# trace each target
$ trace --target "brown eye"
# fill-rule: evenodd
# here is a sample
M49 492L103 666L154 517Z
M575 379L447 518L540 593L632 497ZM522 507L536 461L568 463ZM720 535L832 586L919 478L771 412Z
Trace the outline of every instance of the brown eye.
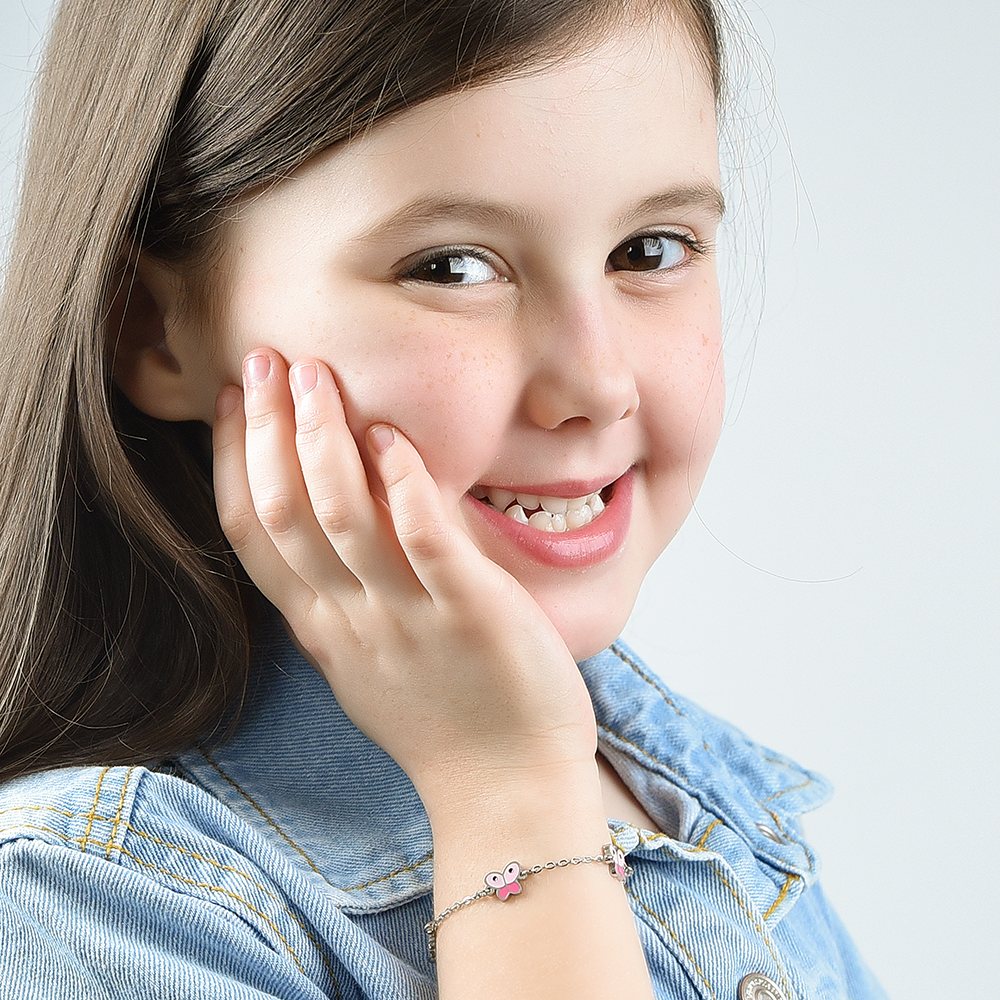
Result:
M609 256L608 261L609 269L619 271L650 271L667 269L676 266L684 261L686 256L686 244L680 237L667 235L637 236L619 245Z
M481 284L496 280L499 276L494 268L486 261L471 253L452 253L439 253L441 254L426 258L413 266L402 276L406 279L441 284Z

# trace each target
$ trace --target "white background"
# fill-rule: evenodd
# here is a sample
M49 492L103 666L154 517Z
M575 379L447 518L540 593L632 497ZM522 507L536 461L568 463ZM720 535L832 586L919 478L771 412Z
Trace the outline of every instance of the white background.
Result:
M764 0L750 10L772 64L780 130L771 165L765 299L751 359L745 314L753 314L759 285L736 297L730 361L731 417L696 511L650 575L627 635L673 687L834 780L838 797L807 819L807 830L824 859L826 889L892 998L903 1000L994 995L1000 926L1000 838L998 577L1000 316L1000 91L994 47L1000 35L1000 8L986 0L949 4L895 0ZM50 4L0 0L0 208L8 225L24 94Z

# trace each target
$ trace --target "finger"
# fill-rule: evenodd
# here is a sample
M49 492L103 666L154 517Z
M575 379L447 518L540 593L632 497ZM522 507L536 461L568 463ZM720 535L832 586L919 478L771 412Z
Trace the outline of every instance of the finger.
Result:
M247 476L245 452L245 418L242 393L237 386L226 386L219 394L213 428L213 472L215 500L222 529L248 574L267 599L275 605L304 598L305 585L280 555L256 515Z
M463 530L448 519L439 490L414 446L396 429L384 424L378 424L369 429L367 440L373 463L384 487L397 539L415 574L432 597L450 599L467 596L473 572L481 583L483 572L499 575L503 572L483 556Z
M399 584L401 568L406 570L403 581L416 585L396 542L389 520L373 498L364 465L356 442L347 423L342 400L333 374L326 364L310 359L295 363L289 372L293 394L298 459L313 512L321 529L343 562L366 587Z
M323 533L314 514L305 485L295 445L295 418L285 362L276 352L263 349L249 354L244 364L244 391L246 418L246 463L248 483L256 515L277 551L292 570L314 590L326 592L333 588L344 588L345 594L358 588L358 581L343 564Z

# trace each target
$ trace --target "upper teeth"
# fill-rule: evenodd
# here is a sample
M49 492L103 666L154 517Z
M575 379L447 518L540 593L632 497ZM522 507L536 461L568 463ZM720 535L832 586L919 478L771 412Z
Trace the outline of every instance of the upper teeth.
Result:
M479 500L488 500L492 506L518 522L532 525L539 530L561 532L581 527L589 523L603 511L605 506L598 492L576 498L556 497L519 493L495 487L477 486L470 491Z

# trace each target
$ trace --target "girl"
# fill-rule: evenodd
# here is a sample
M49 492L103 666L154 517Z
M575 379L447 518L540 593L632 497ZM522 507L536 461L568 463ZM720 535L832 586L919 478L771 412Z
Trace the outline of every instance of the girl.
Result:
M722 211L715 115L722 93L720 14L708 0L370 3L67 0L59 10L41 83L4 308L3 653L0 819L0 995L14 997L480 997L861 998L882 996L823 899L796 817L826 796L825 783L670 694L617 637L647 569L686 517L719 433L723 393L713 239Z

